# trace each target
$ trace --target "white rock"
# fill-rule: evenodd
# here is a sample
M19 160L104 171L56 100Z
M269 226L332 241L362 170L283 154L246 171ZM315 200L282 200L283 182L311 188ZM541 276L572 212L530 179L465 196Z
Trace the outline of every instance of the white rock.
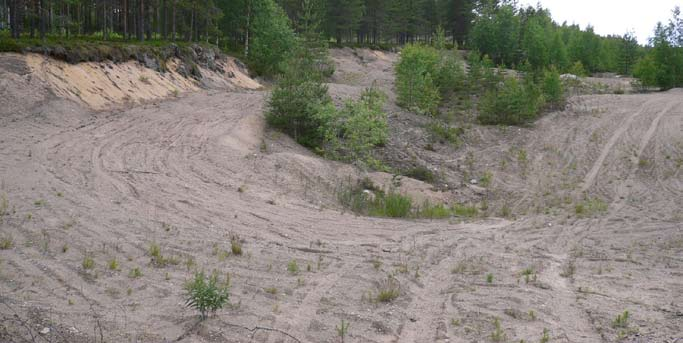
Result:
M45 335L49 333L50 332L50 328L48 327L44 327L41 331L40 329L40 334Z

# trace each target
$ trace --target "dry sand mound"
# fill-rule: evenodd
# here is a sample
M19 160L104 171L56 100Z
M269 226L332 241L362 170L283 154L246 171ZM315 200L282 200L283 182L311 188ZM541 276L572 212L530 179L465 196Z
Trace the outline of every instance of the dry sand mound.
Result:
M238 65L234 58L226 58L219 62L219 71L198 67L203 77L201 81L182 76L178 71L179 62L176 58L167 61L167 72L157 72L147 68L137 62L131 61L119 64L111 63L90 62L71 64L35 54L15 55L12 58L23 58L34 76L47 82L51 90L61 97L74 100L99 110L115 104L128 103L137 103L171 96L186 92L196 91L204 86L233 90L238 88L245 89L256 89L260 87L259 83L249 77L247 71Z

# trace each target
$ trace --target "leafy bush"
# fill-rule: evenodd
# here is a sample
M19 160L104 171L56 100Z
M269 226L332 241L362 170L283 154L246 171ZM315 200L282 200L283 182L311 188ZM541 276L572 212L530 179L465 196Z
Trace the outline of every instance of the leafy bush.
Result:
M334 106L328 92L327 86L322 83L322 76L315 68L304 49L298 49L296 54L292 56L284 66L284 72L281 76L268 101L268 111L266 115L267 122L272 126L286 133L292 137L299 143L309 148L318 148L322 145L325 131L320 129L327 126L319 114Z
M259 74L268 75L275 75L283 71L283 61L287 60L287 56L297 47L297 43L295 35L290 25L290 22L285 12L272 0L254 2L255 8L252 9L254 16L252 25L252 34L253 38L247 52L247 59L252 70Z
M465 73L461 62L454 51L446 50L437 34L435 39L435 46L444 48L436 48L431 46L416 44L410 44L405 46L401 53L400 59L396 68L396 84L398 96L398 105L420 113L432 115L436 114L442 97L453 91L464 89Z
M228 287L219 285L217 275L214 274L207 278L203 272L196 272L192 281L188 282L185 286L187 292L186 297L186 306L191 307L199 311L202 319L206 319L208 311L214 312L224 306L229 297L229 291Z
M417 217L422 218L434 219L438 219L449 218L453 214L452 210L443 204L433 204L428 200L426 200L421 207L417 209Z
M338 194L338 198L341 204L355 213L360 214L379 217L404 218L412 216L412 198L401 194L392 189L387 193L373 185L368 189L366 182L359 182L353 185L343 185Z
M545 101L548 106L552 109L562 109L566 106L566 101L564 92L564 88L558 71L553 67L544 73L542 84L542 90Z
M441 100L438 88L434 80L436 74L439 61L439 55L437 50L428 46L409 44L402 50L399 61L396 67L396 86L398 98L397 101L400 106L419 112L432 115L436 113Z
M578 76L586 76L589 74L588 73L585 68L581 61L577 61L569 68L569 73Z
M427 130L430 134L432 139L439 142L443 144L449 143L457 147L460 143L460 136L464 135L464 130L459 127L453 127L449 125L438 121L434 121L427 125Z
M376 88L371 87L363 91L358 101L347 101L341 109L337 110L332 104L322 108L317 117L323 137L323 143L320 149L327 157L351 162L356 161L361 161L376 165L372 155L372 148L385 144L388 137L388 127L386 114L382 109L386 96Z
M640 80L640 85L644 88L657 86L657 68L651 54L638 61L634 68L634 76Z
M429 168L422 166L418 166L407 170L402 174L408 177L428 183L432 183L436 181L437 177Z
M536 118L542 101L538 90L532 82L521 83L513 78L508 78L496 90L488 91L482 99L479 107L480 111L478 119L483 124L495 125L499 124L512 125L522 125Z

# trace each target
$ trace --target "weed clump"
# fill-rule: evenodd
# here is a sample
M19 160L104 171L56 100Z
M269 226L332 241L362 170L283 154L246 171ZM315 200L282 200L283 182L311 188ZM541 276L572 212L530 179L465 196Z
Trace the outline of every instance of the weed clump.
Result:
M608 205L602 200L598 198L587 198L575 205L575 213L580 217L588 217L593 216L600 213L606 212L608 209Z
M7 235L0 238L0 250L6 250L11 249L14 245L13 237L11 235Z
M200 312L201 319L206 319L208 311L213 312L223 308L229 297L229 291L228 287L219 285L217 274L212 275L207 278L203 272L196 272L193 279L185 285L186 295L186 306L193 308Z
M400 285L398 281L394 277L390 276L378 284L377 290L377 295L375 299L377 302L386 303L392 302L395 299L400 295Z

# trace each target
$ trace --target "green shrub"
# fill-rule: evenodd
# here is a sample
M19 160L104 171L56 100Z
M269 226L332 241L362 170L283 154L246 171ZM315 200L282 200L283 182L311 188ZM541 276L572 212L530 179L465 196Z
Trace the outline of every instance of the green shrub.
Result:
M186 306L191 307L199 311L202 319L206 319L208 311L214 312L219 309L222 308L229 298L229 290L227 286L219 284L217 275L214 274L207 278L203 272L196 272L192 281L188 282L185 286L187 292L186 297Z
M539 108L542 101L537 88L530 82L521 83L513 78L509 78L504 81L503 85L494 90L486 92L480 103L479 109L480 111L478 119L482 124L495 125L499 124L510 125L521 125L529 122L536 118L539 112Z
M545 101L549 108L554 109L564 109L566 102L563 85L558 71L553 67L546 71L543 76L542 89L543 94Z
M427 199L423 204L417 211L417 218L438 219L442 219L451 217L453 211L447 207L443 204L433 204Z
M635 64L633 75L640 80L640 85L644 88L657 86L657 67L653 58L652 55L647 55Z
M268 75L275 75L283 71L284 64L282 63L297 45L296 37L290 25L290 22L285 12L273 0L261 1L254 2L254 8L252 10L254 14L251 26L251 34L252 38L250 44L247 59L252 70L259 74Z
M442 144L449 143L455 146L459 146L461 141L460 138L464 133L464 129L457 127L453 127L445 123L436 120L427 125L427 130L430 134L431 138L435 141L442 143Z
M588 73L585 68L581 61L577 61L569 68L569 73L578 76L586 76L589 74Z
M477 216L478 212L478 210L476 207L459 204L454 204L453 207L453 211L456 216L464 217L468 217L469 218Z
M408 197L392 190L385 195L376 197L375 201L372 202L368 213L372 216L396 218L405 218L410 216L412 207L412 199Z
M397 101L400 106L423 113L432 115L436 113L441 99L439 90L434 78L437 74L440 58L438 51L434 47L416 44L410 44L405 46L401 53L399 61L396 67L396 77Z
M23 48L22 47L17 41L11 38L7 37L3 35L0 35L0 52L12 52L21 53Z
M329 158L351 162L358 161L366 162L372 165L374 160L372 153L373 148L384 145L388 137L388 127L386 114L382 109L386 96L376 88L372 87L363 91L358 101L347 101L339 111L332 105L324 106L318 114L318 121L323 124L320 129L324 137L321 151Z
M327 125L319 114L334 107L326 86L311 72L300 69L310 67L301 64L299 60L292 60L292 64L284 73L273 90L268 101L268 111L266 115L267 122L272 126L291 136L299 143L306 147L315 149L322 146L324 138L324 129Z
M436 182L437 178L433 171L426 167L422 166L418 166L407 170L402 174L408 177L425 182L430 183Z

